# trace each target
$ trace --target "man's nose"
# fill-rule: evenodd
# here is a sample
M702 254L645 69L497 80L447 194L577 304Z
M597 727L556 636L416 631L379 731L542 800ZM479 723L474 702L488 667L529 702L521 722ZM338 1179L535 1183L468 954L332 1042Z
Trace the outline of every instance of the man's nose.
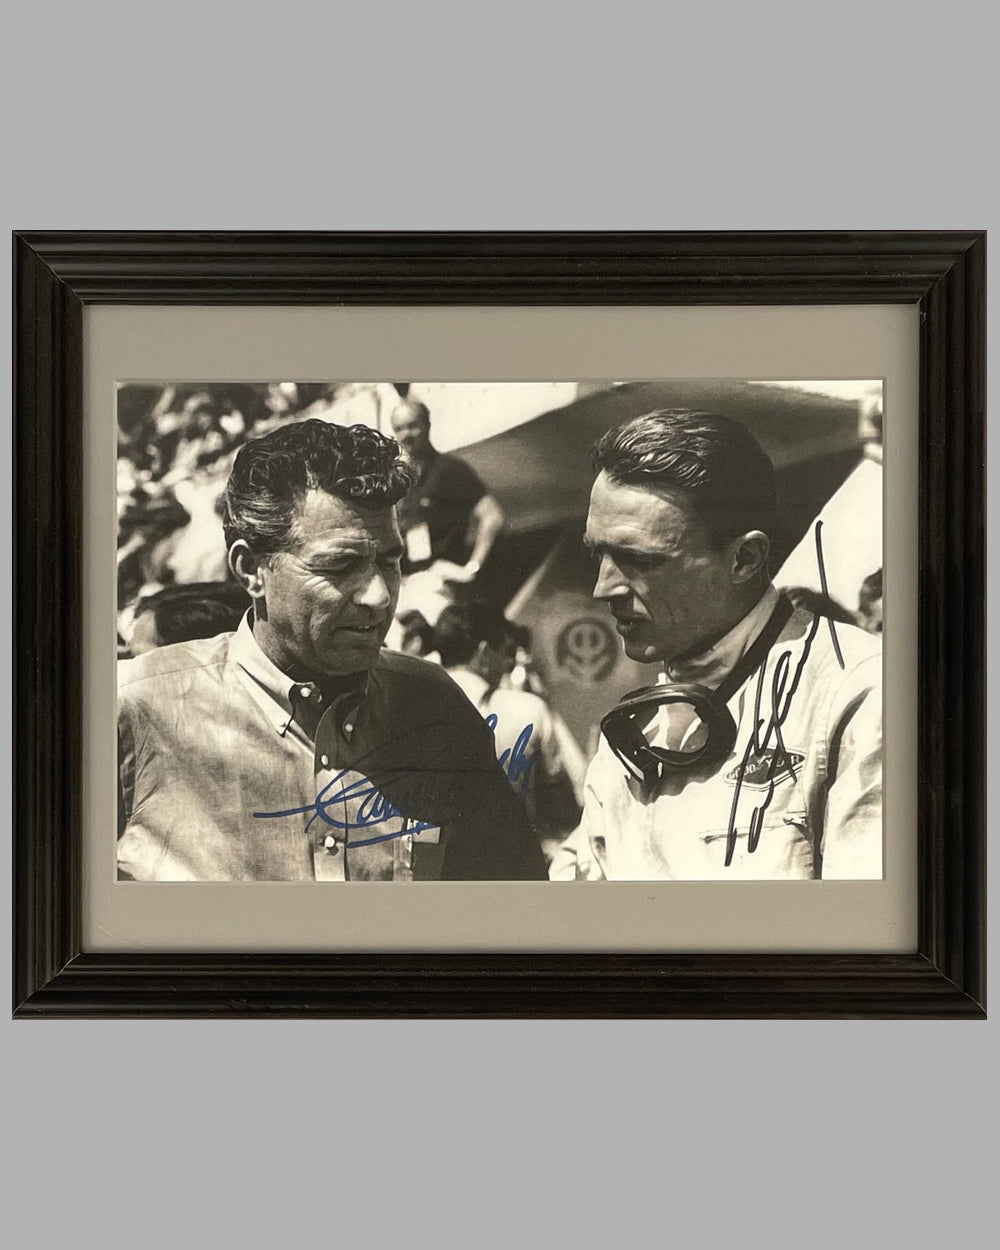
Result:
M598 599L607 600L623 596L629 592L629 588L619 569L609 556L605 555L600 558L597 580L592 593L594 598Z
M353 599L358 606L362 606L375 610L384 610L389 607L392 601L392 596L387 579L381 570L376 568L354 594Z

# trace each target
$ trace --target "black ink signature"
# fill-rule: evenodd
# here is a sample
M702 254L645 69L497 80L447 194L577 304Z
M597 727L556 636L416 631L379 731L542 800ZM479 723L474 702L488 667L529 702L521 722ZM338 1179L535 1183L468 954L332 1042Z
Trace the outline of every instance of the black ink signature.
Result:
M823 522L818 518L815 525L815 535L817 563L823 597L828 599L829 597L821 534ZM841 669L845 667L834 620L832 616L827 618L833 647Z
M725 866L731 865L737 841L736 814L746 769L752 756L767 750L773 736L775 743L767 774L768 789L765 796L751 814L748 836L748 852L752 853L758 845L764 817L772 799L775 787L774 775L779 762L791 772L793 783L796 777L794 763L785 746L781 729L791 709L792 702L821 619L815 614L786 697L786 690L792 653L787 650L780 653L772 675L771 716L762 740L759 733L765 722L759 713L764 684L765 664L759 669L754 708L754 726L738 770L728 826Z
M779 655L772 674L771 714L763 740L759 733L765 722L760 714L766 661L759 670L754 706L754 727L738 769L727 833L725 867L731 866L737 841L736 813L746 770L752 757L767 751L773 735L775 745L767 770L768 791L751 813L747 839L747 853L754 853L759 843L765 814L772 800L776 784L774 775L787 769L794 784L796 777L795 764L785 745L782 734L782 727L790 712L792 703L821 620L819 614L815 614L806 638L802 653L788 687L791 652L787 650ZM828 597L826 576L821 537L822 521L817 519L815 527L817 562L824 597ZM841 670L845 667L834 620L827 617L831 639Z

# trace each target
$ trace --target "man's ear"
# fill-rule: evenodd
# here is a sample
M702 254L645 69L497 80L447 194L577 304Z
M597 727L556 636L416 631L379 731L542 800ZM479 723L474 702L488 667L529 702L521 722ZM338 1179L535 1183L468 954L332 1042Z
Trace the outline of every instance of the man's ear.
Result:
M731 542L732 566L732 579L735 584L746 584L767 571L770 540L762 531L755 530L748 532Z
M245 540L240 539L233 543L228 552L228 564L231 572L239 584L256 603L263 598L264 590L260 563Z

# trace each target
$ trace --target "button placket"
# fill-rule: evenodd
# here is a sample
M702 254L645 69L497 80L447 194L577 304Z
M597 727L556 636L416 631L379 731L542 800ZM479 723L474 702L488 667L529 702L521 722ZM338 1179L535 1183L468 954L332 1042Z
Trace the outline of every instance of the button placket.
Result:
M348 880L350 876L346 854L347 830L334 827L326 823L322 816L317 815L316 820L320 827L316 832L315 850L317 879L334 880ZM332 762L330 753L320 750L320 744L329 730L321 731L318 725L314 746L313 763L317 795L324 794L333 781ZM339 814L344 808L344 803L335 797L333 806L338 813L338 818L346 821L346 809L342 818ZM332 815L331 807L325 805L323 809ZM321 721L329 718L330 712L328 708L326 717L321 717Z
M340 837L327 826L327 832L322 838L321 846L332 859L344 854L347 839L346 830L342 830ZM329 773L330 769L330 757L325 751L314 759L314 770L316 774ZM315 793L320 794L329 784L329 780L318 776ZM319 702L322 696L317 694L316 698ZM344 865L346 871L346 861L340 860Z

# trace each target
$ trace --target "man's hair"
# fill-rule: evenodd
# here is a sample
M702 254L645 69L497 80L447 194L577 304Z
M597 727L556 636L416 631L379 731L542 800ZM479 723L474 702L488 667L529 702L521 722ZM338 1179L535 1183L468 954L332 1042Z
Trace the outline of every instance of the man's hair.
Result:
M721 545L735 536L756 529L771 534L775 508L775 480L773 463L746 427L731 418L713 413L674 408L649 412L605 433L593 448L592 462L596 472L603 471L616 483L682 492L693 513L713 542Z
M440 655L442 665L446 668L468 663L473 657L480 643L484 641L491 647L500 650L508 638L508 625L500 609L492 605L477 602L466 604L446 606L441 612L434 629L434 644Z
M134 611L135 620L147 612L152 613L157 637L161 646L211 637L235 630L251 602L249 595L235 583L221 582L179 584L168 587L139 600Z
M309 490L321 490L363 507L382 508L396 504L413 485L413 475L394 440L365 425L339 426L313 418L278 428L263 437L247 442L238 454L224 495L222 516L227 548L239 539L245 540L258 558L291 548L295 516Z

